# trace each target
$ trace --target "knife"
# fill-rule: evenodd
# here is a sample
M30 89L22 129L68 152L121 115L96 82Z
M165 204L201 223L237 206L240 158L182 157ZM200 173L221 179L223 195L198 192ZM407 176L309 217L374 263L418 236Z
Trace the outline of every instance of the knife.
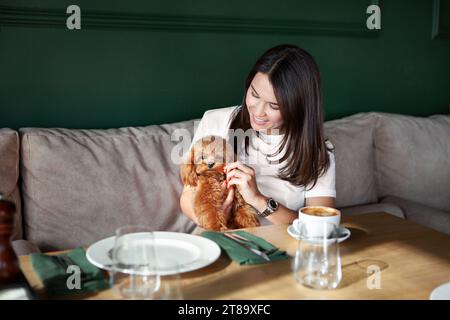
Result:
M249 246L244 242L231 236L230 234L224 233L223 234L224 236L234 241L246 249L254 253L259 256L268 261L270 261L270 258L263 252L259 250L253 248Z

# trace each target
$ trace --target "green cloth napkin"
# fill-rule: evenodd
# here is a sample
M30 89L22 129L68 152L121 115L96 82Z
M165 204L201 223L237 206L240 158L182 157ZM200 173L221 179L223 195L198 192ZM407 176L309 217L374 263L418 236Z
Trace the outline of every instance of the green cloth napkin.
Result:
M221 232L205 231L200 235L217 243L227 254L231 259L241 265L245 265L260 264L270 262L249 250L243 247L234 241L226 237ZM234 231L233 233L241 236L256 243L257 245L247 242L248 246L258 249L271 250L266 253L271 261L289 259L285 251L281 251L270 243L259 237L244 231Z
M61 296L73 294L82 294L96 291L106 289L109 287L109 283L105 278L101 270L94 266L87 260L85 251L81 246L67 253L59 255L57 256L66 256L72 260L73 264L79 267L81 272L80 289L75 288L71 290L67 285L67 280L72 276L70 283L75 283L73 280L74 271L67 273L67 268L59 263L54 257L41 253L35 253L31 254L31 261L34 270L38 275L45 287L46 291L49 296Z

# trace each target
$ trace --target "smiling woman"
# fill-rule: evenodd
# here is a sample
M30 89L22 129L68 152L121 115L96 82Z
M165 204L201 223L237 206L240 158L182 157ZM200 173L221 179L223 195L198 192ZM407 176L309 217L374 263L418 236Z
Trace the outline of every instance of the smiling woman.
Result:
M233 205L233 188L237 189L247 203L255 208L261 224L280 223L291 223L298 215L298 210L305 205L335 206L335 164L332 144L324 140L323 122L322 89L319 68L311 55L304 50L294 45L280 45L265 52L257 61L251 70L245 82L245 93L242 105L234 107L210 110L205 113L194 135L193 143L208 135L222 136L231 142L238 157L238 162L228 163L225 167L227 183L230 192L224 206L230 209ZM195 188L185 186L180 201L181 208L185 214L196 222L192 204ZM255 132L247 139L240 139L236 134L239 130Z

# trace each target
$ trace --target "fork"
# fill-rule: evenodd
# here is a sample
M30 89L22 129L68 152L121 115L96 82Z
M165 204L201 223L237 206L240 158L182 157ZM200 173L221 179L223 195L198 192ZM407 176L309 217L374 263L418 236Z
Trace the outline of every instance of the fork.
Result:
M230 234L231 233L223 233L224 236L230 239L239 244L239 245L252 252L259 256L268 261L270 261L270 259L266 253L257 249L253 248L247 244L243 241L237 238L232 237Z

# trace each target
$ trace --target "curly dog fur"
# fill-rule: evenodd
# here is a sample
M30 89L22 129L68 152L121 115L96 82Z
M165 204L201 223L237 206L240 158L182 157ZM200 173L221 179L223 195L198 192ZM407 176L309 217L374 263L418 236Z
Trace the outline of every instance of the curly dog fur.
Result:
M187 158L180 168L181 178L184 185L196 187L196 193L194 199L194 208L195 214L204 229L220 231L231 229L252 227L259 226L260 224L253 207L246 203L239 191L235 188L235 199L233 207L229 216L226 216L223 211L222 206L228 194L228 189L222 184L226 179L224 168L225 164L236 160L236 156L233 151L232 146L228 144L226 140L221 137L215 136L207 136L195 142L188 154Z

